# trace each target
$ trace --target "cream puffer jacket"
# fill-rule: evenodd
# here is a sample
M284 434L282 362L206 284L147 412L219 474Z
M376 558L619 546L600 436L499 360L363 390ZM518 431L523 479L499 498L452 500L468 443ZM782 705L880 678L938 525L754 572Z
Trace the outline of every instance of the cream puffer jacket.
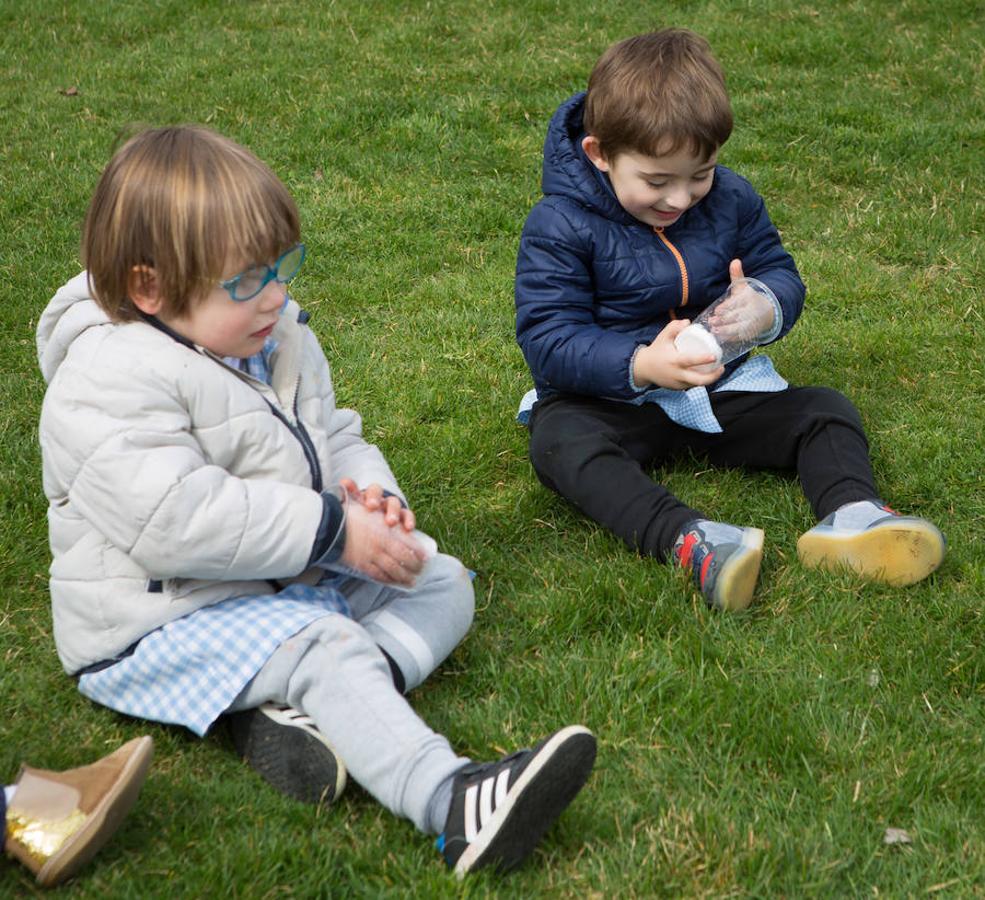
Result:
M361 487L376 482L402 497L380 450L362 440L360 416L350 409L337 409L329 369L322 350L295 303L290 300L272 335L279 344L271 359L271 387L231 367L202 348L181 342L146 322L112 324L91 298L84 272L57 291L40 320L37 333L40 368L48 385L40 421L44 489L49 502L50 578L55 643L67 673L114 657L158 626L204 606L235 595L270 593L278 588L270 582L314 581L318 572L306 569L323 513L320 491L349 476Z

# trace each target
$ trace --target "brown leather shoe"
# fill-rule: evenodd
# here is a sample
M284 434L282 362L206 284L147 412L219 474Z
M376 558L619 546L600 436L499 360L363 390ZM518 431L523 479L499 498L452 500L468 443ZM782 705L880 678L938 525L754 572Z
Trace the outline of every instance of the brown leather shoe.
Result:
M23 766L16 783L17 790L7 810L5 851L36 874L38 884L47 888L72 876L110 839L134 804L148 773L153 751L152 737L144 736L129 741L114 752L90 765L61 772L49 771Z

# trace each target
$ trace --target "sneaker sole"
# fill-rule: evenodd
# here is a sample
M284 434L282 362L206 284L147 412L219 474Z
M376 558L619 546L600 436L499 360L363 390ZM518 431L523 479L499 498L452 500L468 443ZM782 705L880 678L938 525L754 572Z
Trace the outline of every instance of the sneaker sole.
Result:
M148 774L153 754L153 740L148 735L132 740L132 751L113 786L89 815L81 828L45 864L37 873L37 883L43 887L49 887L68 879L93 858L115 833L135 803Z
M827 530L812 529L799 538L797 548L800 560L806 567L833 570L847 566L863 577L897 586L909 585L925 578L938 568L944 558L945 542L942 533L933 525L925 521L905 519L878 525L864 531L848 534L831 529Z
M763 554L764 530L756 528L744 528L742 542L739 549L735 551L718 574L712 597L712 604L715 608L725 611L742 611L750 605L758 579Z
M588 729L581 726L569 726L555 733L528 764L492 817L462 854L454 868L455 877L461 879L469 872L487 866L493 866L501 872L508 872L518 867L529 857L546 831L569 805L585 783L592 769L596 754L596 739Z
M342 794L347 782L347 772L341 761L328 745L294 724L278 710L271 709L261 712L256 709L228 716L230 731L236 750L259 775L279 792L299 801L312 804L331 804ZM333 761L329 763L325 754L330 754Z

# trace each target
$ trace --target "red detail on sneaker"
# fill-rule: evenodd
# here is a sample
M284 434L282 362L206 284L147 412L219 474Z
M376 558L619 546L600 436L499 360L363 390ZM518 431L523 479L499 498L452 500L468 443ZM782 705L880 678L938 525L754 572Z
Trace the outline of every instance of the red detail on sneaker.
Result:
M883 510L895 516L899 516L900 514L889 506L884 503L881 507Z
M693 549L698 541L697 536L692 532L686 535L682 544L677 553L679 562L682 567L686 568L690 566Z
M705 558L701 565L700 579L701 587L704 588L704 583L708 569L714 556L714 552L710 552Z

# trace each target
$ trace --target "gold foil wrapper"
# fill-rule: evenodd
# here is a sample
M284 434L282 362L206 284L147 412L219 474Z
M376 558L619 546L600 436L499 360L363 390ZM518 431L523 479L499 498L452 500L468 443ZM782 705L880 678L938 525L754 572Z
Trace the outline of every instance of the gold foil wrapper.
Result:
M21 845L35 861L42 864L55 854L74 833L82 826L87 816L79 810L74 811L66 817L57 821L49 821L21 816L14 811L7 809L7 837Z

